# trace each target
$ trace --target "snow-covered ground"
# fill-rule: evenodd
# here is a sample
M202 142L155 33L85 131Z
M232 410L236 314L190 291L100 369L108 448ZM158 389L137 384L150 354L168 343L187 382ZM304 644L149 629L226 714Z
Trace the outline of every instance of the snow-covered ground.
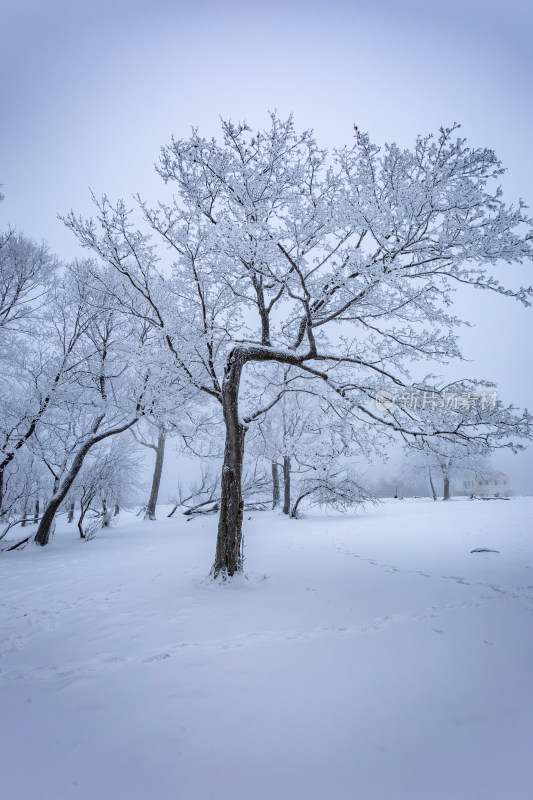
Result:
M51 546L0 554L0 794L6 800L123 800L250 800L279 798L345 800L525 800L533 795L533 497L507 501L386 501L381 507L347 516L311 515L293 522L271 512L253 513L245 526L247 578L220 585L205 579L214 553L216 518L165 518L153 524L123 513L117 526L85 544L77 539L74 527L61 522ZM470 553L479 546L499 553Z

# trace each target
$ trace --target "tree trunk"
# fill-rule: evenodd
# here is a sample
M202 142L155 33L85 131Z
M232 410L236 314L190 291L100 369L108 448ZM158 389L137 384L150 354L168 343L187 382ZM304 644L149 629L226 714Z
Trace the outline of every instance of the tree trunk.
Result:
M68 520L67 518L68 523L70 523L74 520L75 502L71 501L68 512Z
M450 481L448 476L444 476L444 489L443 500L449 500L450 498Z
M289 456L284 456L283 463L284 498L283 513L288 515L290 514L291 490L290 482L291 474L291 462Z
M280 499L280 486L279 479L278 464L273 461L272 464L272 480L273 490L272 509L275 509L279 505Z
M85 457L91 448L99 439L97 438L91 438L80 448L73 461L70 468L62 480L58 481L57 488L53 494L42 516L35 538L35 542L42 546L48 545L48 543L53 522L57 511L67 495L70 488L81 468Z
M149 501L145 513L145 519L153 520L157 519L155 515L163 467L165 446L166 434L164 430L160 428L156 451L156 457L151 490Z
M85 534L83 530L83 521L87 510L89 506L85 506L81 502L81 512L77 522L77 525L80 536L80 538L85 538Z
M222 389L222 401L226 435L223 466L222 471L220 509L215 560L211 572L214 577L226 578L242 571L243 564L242 545L242 525L243 511L242 488L242 466L246 426L239 418L238 402L239 388L243 365L241 360L232 353L226 366Z
M435 488L432 479L431 469L432 468L428 467L428 472L430 485L432 493L433 500L437 502L437 496Z
M120 507L118 503L116 503L114 508L114 512L113 516L118 516L120 512Z
M22 520L21 525L22 528L26 527L27 522L28 518L28 511L27 502L25 502L24 505L23 512L23 516Z
M39 525L35 538L35 542L43 546L47 545L51 534L56 513L60 506L62 501L65 498L58 499L58 495L54 495L45 510L41 519Z
M215 559L211 572L212 576L225 578L237 572L242 572L243 563L242 519L243 515L242 484L242 466L244 451L244 439L247 428L246 423L239 418L238 402L241 375L244 364L250 361L277 361L298 366L302 363L303 358L292 354L275 352L265 340L265 346L250 345L246 347L236 346L230 354L225 367L221 393L221 397L226 433L223 468L222 469L220 511Z
M132 427L139 420L137 415L133 420L119 427L111 429L103 433L92 435L80 448L76 454L69 469L63 479L59 481L57 490L52 496L46 508L38 528L34 541L43 547L48 544L53 521L56 513L66 496L81 468L84 460L87 454L92 447L99 442L111 436L119 434Z
M38 498L37 498L35 502L35 506L33 524L37 524L39 519L40 507L40 502Z
M102 518L101 527L104 528L110 527L111 516L110 512L108 512L106 499L102 497Z

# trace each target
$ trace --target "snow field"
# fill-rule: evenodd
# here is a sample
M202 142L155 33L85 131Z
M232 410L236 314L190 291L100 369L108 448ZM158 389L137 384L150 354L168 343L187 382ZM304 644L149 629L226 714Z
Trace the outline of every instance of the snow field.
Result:
M216 517L166 519L163 508L154 524L124 512L117 526L86 543L78 540L74 525L59 524L51 546L0 554L0 704L2 797L11 800L114 799L208 800L282 798L389 800L525 800L531 796L533 727L532 717L533 497L507 501L391 501L353 515L309 515L295 522L270 511L245 515L246 576L221 585L206 578L215 551ZM493 548L500 553L470 553L476 547Z

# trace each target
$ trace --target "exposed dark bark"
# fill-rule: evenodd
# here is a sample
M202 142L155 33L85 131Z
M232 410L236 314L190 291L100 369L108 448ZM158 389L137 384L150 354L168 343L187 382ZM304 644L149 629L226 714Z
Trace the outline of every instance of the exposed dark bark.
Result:
M222 398L223 412L226 429L226 437L221 482L221 499L215 559L212 569L212 576L225 578L242 571L243 560L242 547L242 523L243 511L242 488L242 467L246 426L239 418L238 399L243 362L235 350L230 356L227 363L222 387Z
M186 516L191 516L202 513L211 513L219 510L219 503L211 499L189 508L182 513ZM205 508L210 505L212 508Z
M274 509L279 505L280 499L280 487L278 465L277 463L273 461L271 467L272 465L272 509Z
M291 510L291 487L290 483L291 479L291 464L290 457L286 455L283 460L283 470L284 492L284 496L283 513L289 515Z
M114 512L113 516L118 516L120 512L120 507L118 503L116 503L114 508Z
M88 506L84 506L82 503L80 515L77 522L78 531L79 531L80 538L85 538L85 534L83 530L83 523L86 512L88 510Z
M31 537L31 535L29 536L6 549L7 552L12 551L16 549L27 542L28 542Z
M42 546L47 545L51 534L55 515L61 504L62 500L58 500L58 495L52 497L52 499L46 507L40 522L35 538L35 542Z
M28 519L28 511L27 504L25 501L24 505L22 522L21 523L21 527L26 527Z
M255 419L271 407L275 402L245 420L239 418L238 404L240 383L244 364L250 361L273 361L298 366L319 375L317 371L303 366L308 356L274 350L265 346L252 345L245 347L238 346L228 355L220 397L222 404L226 433L223 468L222 470L220 511L215 559L211 572L214 577L226 577L242 571L243 561L242 523L243 513L242 484L242 467L244 451L244 440L247 427L246 423Z
M450 498L450 481L448 476L444 476L444 489L443 500L449 500Z
M69 503L68 516L67 520L69 524L70 523L72 522L74 518L75 502L71 501L70 505Z
M149 501L145 513L145 519L153 520L157 519L155 515L163 467L166 436L165 430L159 429L158 440L156 450L156 458Z
M186 516L193 518L200 515L206 515L210 514L215 513L219 510L219 506L216 502L214 505L209 508L200 508L200 507L195 510L190 509L182 513Z
M102 516L101 527L103 528L110 527L111 514L108 512L106 499L102 497Z
M437 496L435 488L433 483L431 469L428 465L428 472L430 485L432 493L433 500L437 502Z
M35 508L34 513L33 524L37 524L39 519L40 509L40 502L38 498L37 498L35 502Z
M297 499L292 508L290 513L290 517L295 519L298 518L298 507L301 501L305 498L312 494L315 489L311 489L302 493Z

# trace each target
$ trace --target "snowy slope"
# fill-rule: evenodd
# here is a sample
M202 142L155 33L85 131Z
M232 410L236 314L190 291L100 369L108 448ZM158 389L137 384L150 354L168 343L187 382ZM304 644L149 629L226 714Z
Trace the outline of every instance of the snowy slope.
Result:
M124 513L116 527L85 543L78 540L73 525L60 524L51 546L0 554L0 791L4 800L54 799L207 800L284 798L386 800L527 800L533 784L533 643L533 497L507 501L386 501L382 507L346 516L311 515L294 522L271 512L253 513L245 525L247 578L219 586L205 579L214 553L216 519L162 519L153 524ZM493 548L500 553L470 553L476 547Z

